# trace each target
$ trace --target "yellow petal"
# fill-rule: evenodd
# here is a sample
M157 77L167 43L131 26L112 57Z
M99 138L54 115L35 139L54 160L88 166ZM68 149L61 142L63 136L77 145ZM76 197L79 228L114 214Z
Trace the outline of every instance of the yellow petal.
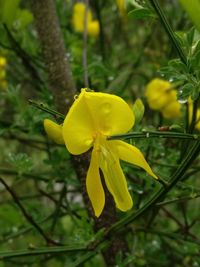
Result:
M174 101L172 102L171 102L163 108L161 112L162 112L163 117L170 119L170 118L172 119L173 118L177 118L181 116L181 106L179 102L178 101Z
M5 57L0 57L0 67L4 67L6 65L7 61Z
M87 26L88 34L91 36L97 37L99 34L99 30L100 30L99 26L99 22L96 20L92 20L94 21L89 22Z
M4 79L6 76L6 70L4 69L0 69L0 79Z
M88 110L95 126L96 131L100 132L105 135L112 135L121 133L125 133L133 127L135 118L133 113L128 104L121 98L115 95L105 93L95 92L85 92L84 99L85 103L87 106Z
M108 142L112 142L112 146L116 147L118 152L119 158L122 160L138 166L144 169L148 174L152 176L156 179L158 179L158 177L154 174L149 165L145 159L141 151L137 148L125 142L121 141L110 141Z
M110 150L110 148L108 148L108 149L102 157L100 166L102 170L107 188L112 195L116 204L117 208L121 210L122 211L126 211L132 208L133 204L133 203L132 199L128 190L126 179L124 175L120 165L119 160L115 154L115 153Z
M193 110L193 102L191 98L188 99L188 105L189 103L188 107L189 115L189 122L191 125ZM195 127L199 132L200 130L200 107L198 110L197 108L196 119Z
M64 121L63 126L63 136L66 146L70 153L76 155L81 154L89 150L93 143L93 136L95 132L94 125L92 118L85 101L85 90L82 90L82 91L79 95L74 102L67 115Z
M75 30L75 31L79 32L83 32L84 30L84 23L85 11L86 7L84 3L79 2L74 5L73 10L72 23ZM92 21L92 14L90 10L91 9L88 9L87 16L87 24Z
M147 99L147 101L151 109L158 110L162 109L164 106L168 105L171 101L175 101L176 99L176 91L170 89L172 86L169 82L161 79L154 79L147 85L145 95Z
M103 93L89 92L84 89L83 88L80 94L73 104L65 119L63 126L63 136L66 146L70 153L77 155L85 152L93 145L93 141L97 133L100 133L104 135L110 135L122 133L126 133L130 129L131 129L134 123L134 115L127 103L119 97L114 95Z
M87 171L86 186L89 198L92 204L95 214L96 217L99 217L102 212L103 209L105 204L105 197L104 190L102 185L100 176L99 171L99 156L97 151L93 150L92 153L91 160L88 172Z
M64 144L64 140L62 134L62 126L57 124L54 122L48 119L45 119L44 122L44 128L49 138L53 140L55 143L60 144Z
M121 16L125 16L126 12L126 5L125 0L116 0L116 2L119 12Z

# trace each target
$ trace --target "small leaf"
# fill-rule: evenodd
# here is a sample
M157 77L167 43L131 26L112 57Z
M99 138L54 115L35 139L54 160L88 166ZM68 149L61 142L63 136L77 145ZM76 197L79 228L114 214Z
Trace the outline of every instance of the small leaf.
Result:
M143 8L139 8L135 9L129 12L128 15L131 18L138 19L142 19L152 17L150 18L155 18L157 17L153 11L149 9Z
M187 40L189 45L192 46L194 38L195 30L195 29L196 28L192 27L187 34Z
M200 15L199 17L200 9L200 4L199 0L194 0L190 1L186 0L179 0L183 7L190 17L194 24L200 32Z
M135 117L135 123L137 124L142 120L144 113L145 110L142 100L138 98L135 102L133 106L133 110Z
M177 132L182 132L183 134L184 130L183 127L177 124L172 124L169 128L170 131Z
M31 12L25 9L18 9L16 15L15 21L14 25L15 23L15 28L19 30L22 29L23 29L33 21L33 16Z
M1 15L0 19L3 23L7 24L8 27L12 26L13 21L14 22L17 10L20 0L4 0L3 2L2 0L1 6L2 10L1 11Z

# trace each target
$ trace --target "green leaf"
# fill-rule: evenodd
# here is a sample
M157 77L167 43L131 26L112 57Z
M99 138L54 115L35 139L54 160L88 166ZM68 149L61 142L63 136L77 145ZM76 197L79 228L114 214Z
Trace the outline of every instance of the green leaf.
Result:
M200 31L200 18L199 13L200 15L200 4L199 0L190 0L192 1L184 0L179 0L183 7L190 17L197 29Z
M0 7L1 11L0 16L0 20L8 26L11 27L15 19L16 15L17 9L19 5L20 0L0 0Z
M187 102L188 97L192 94L194 87L194 85L190 83L186 83L188 84L183 85L178 92L178 98L181 103L181 100L184 104L185 100Z
M0 224L0 234L4 233L5 232L10 231L12 228L12 231L16 231L18 227L19 227L22 222L23 224L23 217L21 216L21 212L14 206L7 204L1 204L0 211L0 219L1 217Z
M20 175L24 174L23 173L31 171L32 167L32 162L28 156L26 156L28 155L24 153L12 154L10 153L8 157L8 160L7 160L12 166L16 168L19 174Z
M142 100L138 98L135 102L133 106L133 110L135 117L135 123L137 124L142 120L144 113L145 110Z
M195 30L195 29L196 28L192 27L187 34L187 40L189 45L192 46L194 38Z
M157 17L155 13L152 10L144 8L139 8L135 9L129 12L128 15L131 18L138 19L142 19L152 17L150 18L155 18Z
M193 101L198 99L200 91L200 86L196 86L192 88L194 89L193 90L191 94L191 97Z
M33 16L31 12L25 9L18 9L16 14L15 27L15 28L19 30L19 29L23 29L29 24L33 21Z

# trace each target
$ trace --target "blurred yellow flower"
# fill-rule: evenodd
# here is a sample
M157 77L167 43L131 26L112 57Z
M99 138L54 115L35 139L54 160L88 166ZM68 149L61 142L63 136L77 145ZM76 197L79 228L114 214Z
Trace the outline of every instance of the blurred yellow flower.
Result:
M135 119L133 112L124 100L117 96L105 93L89 92L85 89L83 89L74 102L65 119L62 128L57 127L57 130L53 130L57 139L58 135L56 131L59 130L64 140L64 142L69 152L74 155L79 155L86 152L93 147L91 155L91 160L86 179L86 186L89 198L94 210L95 216L99 217L105 205L105 195L100 175L100 170L102 171L107 188L112 195L118 209L125 211L129 210L133 204L132 199L128 190L126 179L120 165L120 159L143 168L147 173L157 179L157 177L153 172L139 149L125 142L118 140L108 140L107 137L112 135L125 133L133 127ZM46 127L47 133L52 138L54 134L50 133L51 129Z
M116 0L116 4L118 8L120 16L122 16L122 17L126 15L126 9L125 0Z
M181 113L181 106L179 102L177 100L177 94L176 90L172 89L172 85L167 81L160 79L157 78L152 80L152 81L148 83L146 88L145 95L147 99L148 104L151 109L160 111L165 118L175 118L180 117Z
M189 120L189 122L190 124L192 120L193 108L193 102L191 98L189 98L188 103ZM200 130L200 108L198 108L197 111L196 116L196 120L195 127L199 132Z
M79 2L75 4L73 8L72 23L75 30L75 31L80 32L84 32L84 21L86 9L85 3ZM88 35L96 37L99 35L99 24L98 20L93 20L91 10L89 9L87 10L86 19L87 29Z
M6 74L6 67L7 61L5 57L1 56L0 57L0 89L5 89L7 87Z
M5 66L7 63L7 61L5 57L1 57L0 55L0 69L1 67L5 67Z

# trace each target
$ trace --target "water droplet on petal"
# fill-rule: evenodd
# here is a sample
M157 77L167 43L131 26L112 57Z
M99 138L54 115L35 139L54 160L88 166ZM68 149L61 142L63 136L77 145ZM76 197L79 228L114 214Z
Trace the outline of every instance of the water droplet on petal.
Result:
M111 104L106 102L102 104L101 107L101 111L105 114L106 114L110 113L111 109Z
M78 95L74 95L74 100L78 99Z

